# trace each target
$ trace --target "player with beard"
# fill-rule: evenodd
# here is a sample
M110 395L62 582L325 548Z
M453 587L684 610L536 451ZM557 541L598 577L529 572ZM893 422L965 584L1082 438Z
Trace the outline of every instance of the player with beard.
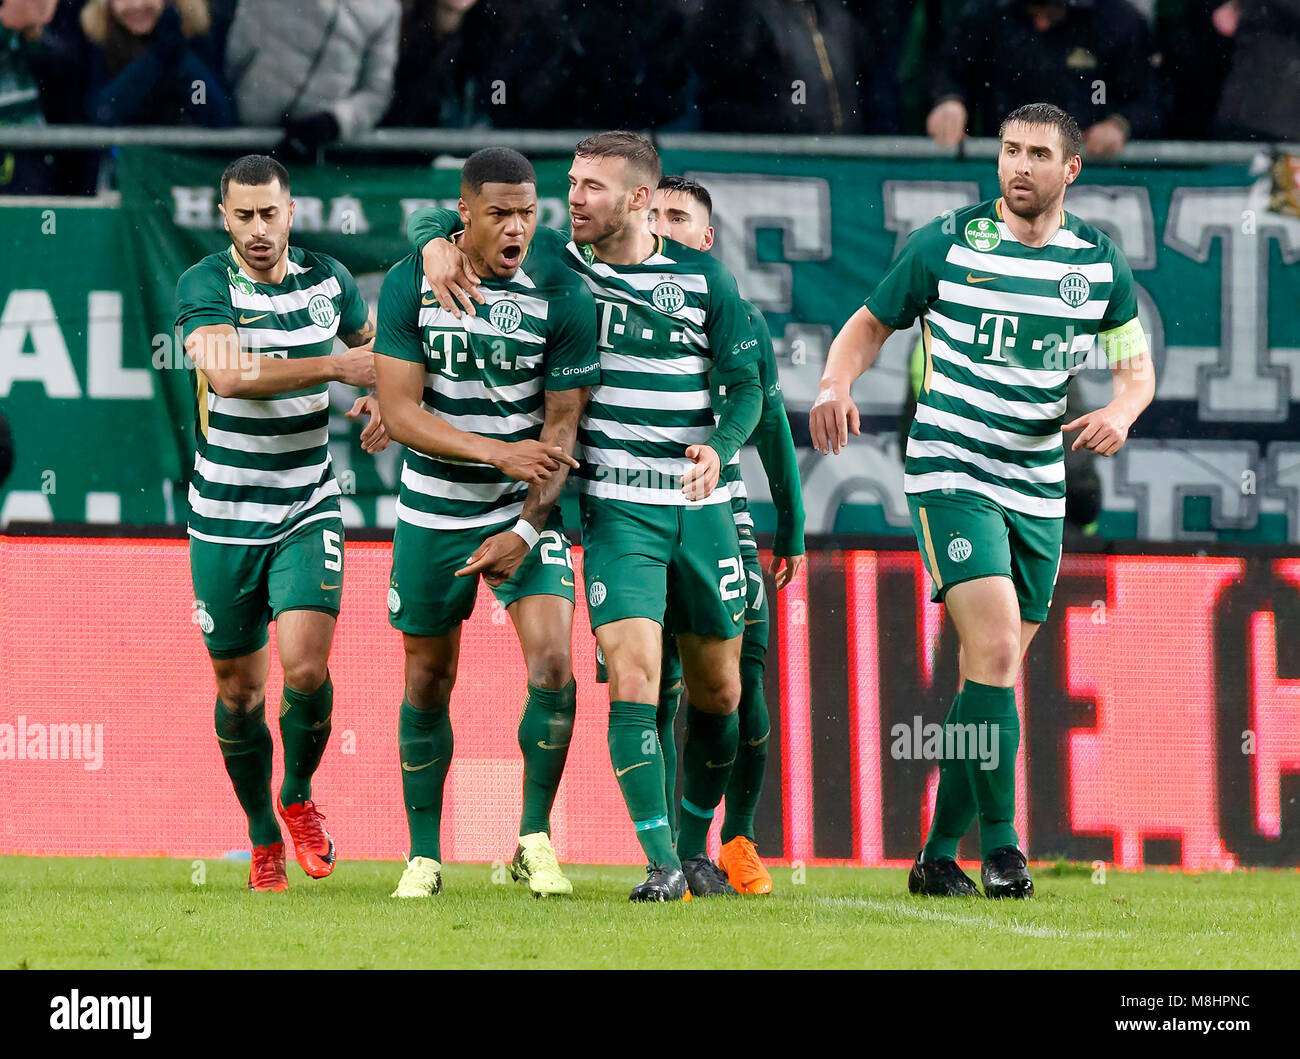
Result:
M970 752L942 760L932 827L908 877L910 893L938 896L978 896L978 890L955 862L958 843L978 814L985 896L1027 898L1034 890L1014 824L1016 760L1020 730L1013 688L1027 649L1047 614L1060 562L1065 497L1062 431L1079 433L1072 445L1109 457L1122 447L1134 422L1154 396L1154 379L1129 264L1104 232L1063 211L1064 192L1080 173L1081 134L1074 119L1054 105L1037 103L1014 110L1001 125L998 164L1001 196L939 217L913 233L872 294L833 341L810 420L811 442L822 454L839 453L860 425L849 387L873 362L887 337L921 318L925 357L923 382L906 450L905 489L920 550L933 584L932 599L945 603L959 635L961 684L945 723L979 733L967 746L996 747L981 760ZM1067 385L1099 342L1113 376L1113 398L1105 407L1063 424Z
M538 229L535 238L566 246L567 260L592 291L597 305L600 378L579 427L580 467L573 473L581 495L585 585L590 617L610 675L609 751L617 780L648 863L647 878L629 896L634 902L672 900L737 893L706 851L707 823L724 795L738 751L741 649L747 582L728 489L719 474L758 423L762 401L755 340L731 273L711 256L650 232L645 215L663 171L653 144L635 133L614 130L579 142L568 177L572 241L554 230ZM696 711L683 752L685 780L683 827L674 847L656 717L664 625L675 631L689 698ZM455 225L449 211L426 211L411 218L411 236L422 248L430 290L450 307L457 296L471 313L478 286L448 237ZM711 378L727 390L717 421L711 407Z
M285 852L270 793L272 743L263 712L269 664L268 621L274 619L285 685L278 715L286 767L276 806L290 833L299 865L314 879L330 875L336 860L334 844L311 796L311 782L330 735L333 698L328 662L341 597L344 557L340 494L328 449L329 381L372 387L374 320L349 271L332 257L288 246L294 210L286 169L270 157L251 155L233 161L221 176L221 214L232 244L185 271L177 284L177 324L195 368L196 454L189 492L190 561L195 598L194 615L213 663L218 691L214 721L223 761L248 820L252 849L248 888L260 891L286 890ZM359 397L348 416L371 415L360 441L369 453L389 444L374 396ZM330 356L336 336L352 349Z

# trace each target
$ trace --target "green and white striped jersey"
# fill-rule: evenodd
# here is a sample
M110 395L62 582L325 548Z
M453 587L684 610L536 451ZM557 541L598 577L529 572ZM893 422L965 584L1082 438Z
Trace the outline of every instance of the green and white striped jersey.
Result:
M1102 231L1065 212L1058 233L1042 248L1020 244L1003 220L1000 198L940 216L915 232L864 305L885 325L901 330L921 316L925 356L924 377L906 451L905 492L968 490L984 495L1010 510L1041 517L1065 516L1064 451L1061 436L1069 379L1081 369L1099 339L1110 362L1145 352L1131 271L1121 252Z
M479 288L486 300L476 316L457 317L439 307L425 278L419 252L406 256L389 271L380 293L375 353L425 365L423 408L461 430L510 442L539 439L545 416L545 391L593 386L600 379L593 300L582 281L565 263L562 247L534 238L518 271L507 281L486 277ZM397 516L403 522L428 529L462 529L503 525L520 517L529 485L510 478L491 465L432 456L408 449L402 471Z
M340 516L339 491L328 450L328 383L268 398L248 399L224 398L211 391L203 374L195 371L196 415L196 452L189 492L189 535L207 541L238 544L272 544L307 522ZM236 329L243 354L295 359L330 355L336 335L354 333L364 328L369 312L350 272L330 256L288 247L288 270L282 284L256 283L239 265L231 248L207 256L183 274L177 284L177 325L186 339L199 326L226 324Z
M706 500L691 501L681 492L681 477L694 464L683 455L688 446L712 441L730 449L721 453L724 465L731 459L748 429L730 446L716 436L711 399L712 374L723 385L757 380L757 344L732 274L711 256L658 236L655 250L645 261L634 265L610 265L596 258L591 247L567 243L568 254L594 295L598 312L601 377L579 427L580 468L572 473L579 491L593 497L651 504L680 506L729 503L732 494L724 479Z
M722 484L704 501L689 500L681 491L681 476L693 465L684 452L691 444L711 443L725 465L754 428L760 403L756 344L732 274L710 255L658 237L652 255L637 265L610 265L599 260L590 246L579 247L555 229L537 228L532 244L561 255L595 296L600 377L580 426L575 454L582 466L569 475L583 495L647 504L682 506L730 502L729 490ZM454 211L427 208L412 215L407 231L420 249L431 239L451 235L458 218ZM711 380L733 391L717 427L711 410Z

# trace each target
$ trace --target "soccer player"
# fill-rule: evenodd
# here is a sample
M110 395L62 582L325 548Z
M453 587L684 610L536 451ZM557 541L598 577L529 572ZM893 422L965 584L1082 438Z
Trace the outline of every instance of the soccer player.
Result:
M339 491L328 450L329 381L372 387L374 320L350 273L334 258L288 246L294 211L288 175L280 162L255 154L234 160L222 174L220 211L232 245L186 270L177 284L177 325L196 370L196 454L190 488L190 561L195 598L194 615L213 663L218 689L214 722L223 760L248 822L252 849L249 890L286 890L285 851L270 795L272 744L264 713L269 657L267 620L276 620L278 649L285 676L280 717L285 776L275 805L289 830L298 863L309 876L323 879L335 868L335 848L312 797L311 782L330 735L333 698L328 662L341 594L344 558ZM377 452L389 444L374 397L359 397L348 416L370 415L361 440L366 451ZM336 336L352 348L330 356Z
M958 842L979 813L983 892L989 897L1029 898L1034 889L1015 829L1015 762L1020 734L1013 688L1027 649L1048 611L1059 566L1065 503L1062 431L1079 432L1071 447L1113 456L1155 391L1145 335L1139 325L1133 277L1124 256L1103 232L1063 211L1064 191L1079 175L1081 135L1074 118L1053 105L1037 103L1014 110L1001 125L998 165L1001 196L939 217L913 233L876 288L833 341L810 420L812 443L819 451L839 453L860 424L849 386L874 360L887 336L921 318L925 349L924 377L906 451L905 487L918 544L933 585L932 599L945 602L959 636L961 684L945 723L976 726L981 748L998 741L997 757L943 760L931 831L909 874L910 893L940 896L976 896L979 892L955 862ZM1113 373L1113 399L1106 406L1063 425L1067 383L1099 340Z
M411 854L393 897L429 897L442 891L440 833L444 786L454 748L448 701L456 678L462 624L473 610L482 573L515 626L526 663L529 684L517 734L524 761L523 810L511 872L538 896L572 893L550 841L550 815L567 756L577 703L570 646L575 590L569 547L556 502L570 467L581 413L600 374L593 298L564 260L563 246L536 241L537 197L533 165L513 149L489 148L472 154L462 169L459 211L452 236L479 280L488 311L462 319L438 307L423 276L420 254L411 253L390 270L382 287L376 343L378 391L388 430L409 450L402 470L388 602L391 625L402 632L405 650L405 696L399 715L399 748Z
M632 901L676 900L735 893L705 850L708 822L725 791L737 753L740 666L747 583L727 485L719 486L720 472L758 423L762 400L755 341L731 273L708 255L650 233L645 214L663 171L653 144L637 134L613 130L579 142L568 178L572 241L567 244L568 260L596 296L601 378L579 427L581 465L574 474L581 496L585 585L591 621L609 670L611 702L608 741L613 768L648 864L647 878L630 892ZM656 715L664 619L675 633L691 703L698 711L683 751L687 815L674 849ZM446 239L446 212L430 211L412 217L411 235L423 248L433 296L474 309L476 286ZM710 399L710 373L727 391L716 424ZM562 233L540 228L536 236L565 244Z
M721 473L731 492L731 508L741 546L746 573L747 605L742 645L738 756L726 791L719 863L732 886L741 894L764 894L772 891L772 879L754 845L754 816L761 792L766 765L770 722L763 685L769 614L762 571L737 450ZM758 343L760 383L763 389L762 412L752 438L768 477L777 520L770 572L779 591L796 575L804 556L804 514L795 445L781 395L781 385L770 334L763 315L749 302L742 302ZM712 250L715 232L711 224L712 198L699 182L668 174L661 179L647 214L653 233L705 252ZM657 721L667 764L673 739L673 722L680 700L681 666L670 639L665 644ZM670 805L675 797L675 768L666 769L666 788ZM689 708L687 724L693 723L694 708Z

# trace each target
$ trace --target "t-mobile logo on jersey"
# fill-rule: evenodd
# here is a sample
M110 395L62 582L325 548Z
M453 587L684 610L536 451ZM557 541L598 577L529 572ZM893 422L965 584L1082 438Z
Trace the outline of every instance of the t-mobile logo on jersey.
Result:
M984 359L1001 363L1007 363L1007 359L1003 354L1003 350L1014 348L1016 340L1015 336L1019 322L1017 316L992 313L983 313L977 329L977 341L979 345L986 346L992 344L992 352ZM985 326L992 323L991 333ZM1009 324L1009 334L1006 330Z

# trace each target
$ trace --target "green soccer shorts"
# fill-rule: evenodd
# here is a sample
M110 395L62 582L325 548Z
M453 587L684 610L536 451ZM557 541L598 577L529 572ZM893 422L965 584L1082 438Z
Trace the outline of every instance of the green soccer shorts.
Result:
M935 491L907 496L917 542L933 584L932 601L941 602L952 585L982 577L1003 576L1011 579L1016 590L1022 620L1041 623L1047 617L1061 560L1063 519L1032 516L1009 510L992 500L974 492L959 490L949 493Z
M340 518L313 520L275 543L243 545L189 539L190 566L195 599L192 620L200 627L207 650L213 659L237 658L255 652L268 642L268 622L287 610L318 610L337 617L340 605L344 562L344 527Z
M477 600L479 575L456 577L454 572L464 566L478 547L491 536L511 528L513 521L495 526L457 530L432 530L399 521L394 533L393 558L387 602L390 624L398 630L417 636L443 637L470 617ZM526 596L553 595L575 602L575 589L569 542L562 532L562 518L557 504L538 540L513 577L492 591L503 608Z
M592 628L630 617L647 617L672 630L728 640L742 633L746 607L746 577L734 521L728 504L696 506L653 505L581 495L585 587Z

